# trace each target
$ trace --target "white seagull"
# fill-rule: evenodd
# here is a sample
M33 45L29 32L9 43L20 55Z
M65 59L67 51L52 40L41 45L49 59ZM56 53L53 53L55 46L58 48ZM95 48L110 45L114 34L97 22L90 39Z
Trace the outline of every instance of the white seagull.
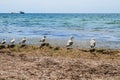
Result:
M73 44L73 40L74 38L75 37L71 36L67 43L66 47L68 47L72 45Z
M21 40L20 44L25 44L26 40L26 37L25 37Z
M16 43L15 42L15 39L14 38L9 42L12 44Z
M6 40L4 38L1 42L1 44L5 44L6 42Z
M46 38L46 36L43 36L40 40L40 42L45 42Z
M95 39L91 39L90 42L90 47L93 48L95 47L96 43Z

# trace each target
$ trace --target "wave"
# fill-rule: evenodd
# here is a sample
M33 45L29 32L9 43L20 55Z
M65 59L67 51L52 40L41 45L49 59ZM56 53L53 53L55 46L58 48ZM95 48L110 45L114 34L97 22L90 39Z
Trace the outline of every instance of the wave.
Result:
M106 22L105 24L120 24L120 20L113 20L115 21Z

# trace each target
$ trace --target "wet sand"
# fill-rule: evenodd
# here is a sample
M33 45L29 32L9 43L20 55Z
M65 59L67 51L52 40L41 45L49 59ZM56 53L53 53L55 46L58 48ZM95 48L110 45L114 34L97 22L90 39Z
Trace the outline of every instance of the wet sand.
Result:
M119 80L120 78L120 50L108 49L95 49L95 51L91 53L89 49L69 49L58 47L46 46L41 49L36 46L26 46L22 48L19 48L19 46L17 46L13 48L0 49L0 80Z

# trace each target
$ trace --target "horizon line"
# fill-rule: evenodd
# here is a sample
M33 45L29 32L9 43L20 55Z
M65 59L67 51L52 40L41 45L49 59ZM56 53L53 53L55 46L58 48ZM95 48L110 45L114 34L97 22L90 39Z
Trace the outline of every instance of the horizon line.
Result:
M119 13L117 12L110 12L112 13L108 12L26 12L22 11L26 14L33 14L31 13L36 14L120 14L120 11ZM12 14L12 13L15 14L21 14L18 12L0 12L1 15L1 13Z

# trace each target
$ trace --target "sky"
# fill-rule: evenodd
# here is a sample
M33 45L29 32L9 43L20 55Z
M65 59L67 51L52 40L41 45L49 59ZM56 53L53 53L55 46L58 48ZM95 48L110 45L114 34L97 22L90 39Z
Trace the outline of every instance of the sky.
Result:
M0 0L0 13L6 13L15 12L24 11L26 13L120 13L120 0Z

